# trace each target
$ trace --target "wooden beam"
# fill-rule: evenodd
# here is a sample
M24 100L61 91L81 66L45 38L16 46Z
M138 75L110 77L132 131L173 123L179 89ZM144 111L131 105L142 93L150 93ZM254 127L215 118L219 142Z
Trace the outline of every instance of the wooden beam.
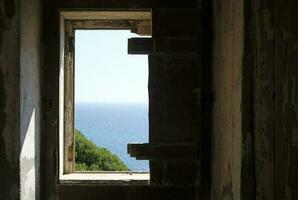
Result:
M151 38L130 38L132 39L128 39L128 54L152 54L153 52L153 39Z
M197 158L198 154L198 148L196 144L194 143L174 143L170 144L164 143L155 143L153 144L149 143L146 143L142 144L128 144L128 153L131 157L135 157L138 160L194 160Z
M168 9L152 9L152 22L153 20L152 33L153 37L200 37L204 28L202 25L202 8L191 8L187 9L183 8L170 8Z
M157 55L161 54L182 55L190 55L197 54L199 53L199 49L201 49L201 43L199 38L144 38L130 38L128 41L128 53L131 54L140 54Z
M151 11L146 10L148 11L61 11L61 15L66 19L73 20L151 20Z
M141 36L151 36L152 32L152 25L151 20L146 20L148 21L144 21L141 23L137 24L131 28L131 32L134 33L135 33Z
M168 8L178 8L176 7L182 8L186 8L195 7L196 5L196 0L186 0L180 1L182 0L99 0L59 0L57 5L59 8L76 9L110 9L135 9Z

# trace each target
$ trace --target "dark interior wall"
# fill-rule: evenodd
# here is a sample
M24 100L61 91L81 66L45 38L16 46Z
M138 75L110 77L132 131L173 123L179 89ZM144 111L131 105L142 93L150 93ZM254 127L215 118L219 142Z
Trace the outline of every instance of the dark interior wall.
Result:
M297 38L298 28L298 2L289 0L281 1L275 0L274 11L275 20L274 21L274 32L275 36L274 47L275 45L274 54L275 63L274 78L275 85L274 98L274 118L275 158L275 199L289 199L291 200L298 199L298 183L297 179L298 175L298 97L298 89L297 85L298 77L298 47L297 49L298 42Z
M42 86L41 77L43 60L42 35L42 1L38 0L27 0L25 1L20 1L20 194L21 200L36 200L40 199L40 158L41 154L40 150L41 132L41 90Z
M18 199L19 189L19 166L20 122L20 108L19 99L20 95L19 64L19 5L17 0L7 1L0 1L0 181L0 199Z
M41 117L40 103L41 95L40 88L41 51L41 23L42 17L40 13L41 7L38 0L28 1L9 1L5 0L0 2L0 87L0 181L0 199L6 200L23 199L39 199L39 158L40 152L39 143L40 139Z
M294 1L280 1L276 0L264 1L230 1L213 1L214 31L213 58L213 84L215 100L213 116L212 162L213 166L212 183L212 199L258 199L262 200L281 199L297 199L297 152L297 88L296 84L298 76L297 65L297 16L298 4ZM237 92L236 86L240 86L241 93ZM241 128L235 129L239 124ZM238 109L239 115L235 115Z
M295 19L297 4L289 0L282 3L276 0L262 2L254 0L248 1L221 0L213 2L213 28L214 33L212 66L213 80L213 90L215 99L213 111L212 130L213 128L212 147L212 199L295 199L297 194L296 168L297 162L296 110L297 102L296 96L297 92L296 81L297 76L296 57L296 32ZM100 9L126 9L164 7L192 7L196 3L192 1L131 1L64 0L56 2L47 2L46 17L47 48L49 52L46 58L47 68L46 67L47 81L52 84L46 85L46 100L48 105L46 114L47 126L47 135L52 136L47 138L45 164L52 171L46 170L44 174L49 178L44 185L45 194L48 199L56 199L57 191L71 198L71 193L77 186L70 185L57 187L55 174L57 169L57 161L47 158L56 157L58 151L53 144L57 144L57 103L58 96L56 92L58 85L53 81L58 73L58 57L57 53L58 45L58 8L79 9L85 8ZM107 197L105 191L112 190L125 192L129 188L117 187L102 188L97 191L101 190L103 195L97 197ZM80 188L86 192L91 191L88 187L81 184Z
M296 85L298 76L297 59L297 36L298 30L297 17L298 3L294 1L284 1L273 0L264 2L256 1L251 1L250 8L247 12L247 27L246 36L250 38L252 60L251 63L254 67L253 77L254 135L255 146L254 150L255 154L255 173L256 199L283 199L292 200L298 198L297 166L298 148L297 130L298 126L297 119L298 119L297 112L298 100L297 98L298 90Z
M250 63L253 68L254 81L253 84L254 96L253 100L254 112L254 130L255 152L255 159L256 199L274 199L275 169L275 147L274 126L275 118L274 114L275 100L274 102L275 81L274 73L275 67L275 60L274 56L275 46L274 41L277 39L274 33L275 20L274 9L274 2L273 0L265 2L255 1L251 1L251 10L249 18L251 22L250 28L252 29L246 34L250 35L251 40L250 43L252 47L252 59Z

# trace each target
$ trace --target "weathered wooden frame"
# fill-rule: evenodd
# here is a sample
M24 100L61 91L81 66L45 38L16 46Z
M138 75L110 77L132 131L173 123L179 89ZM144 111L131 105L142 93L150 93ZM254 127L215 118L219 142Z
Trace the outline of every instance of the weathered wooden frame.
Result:
M59 158L59 170L60 180L71 182L67 177L70 177L76 181L79 181L82 173L76 177L74 175L75 154L74 133L74 79L75 37L75 30L80 29L126 29L139 34L140 35L151 35L151 11L145 10L141 11L64 11L60 13L60 64L59 87ZM127 183L127 180L137 181L143 183L148 183L149 173L113 172L113 177L110 181L117 179L116 173L120 174L119 178ZM105 178L109 172L101 172L96 173L96 177L99 177L99 173L103 174ZM86 177L90 176L90 171ZM94 181L94 177L90 179ZM119 179L115 182L119 183ZM102 182L102 178L99 178Z

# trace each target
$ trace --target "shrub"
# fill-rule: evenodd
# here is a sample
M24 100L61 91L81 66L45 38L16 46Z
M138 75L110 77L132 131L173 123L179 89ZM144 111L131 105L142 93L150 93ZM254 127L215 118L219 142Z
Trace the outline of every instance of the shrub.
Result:
M76 155L75 170L78 171L129 171L129 169L119 157L111 152L105 148L101 148L96 146L92 141L87 139L79 130L75 130L75 147Z

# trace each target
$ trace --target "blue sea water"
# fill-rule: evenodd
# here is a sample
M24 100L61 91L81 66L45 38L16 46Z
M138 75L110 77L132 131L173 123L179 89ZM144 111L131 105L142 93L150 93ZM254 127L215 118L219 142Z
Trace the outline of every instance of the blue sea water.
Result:
M86 137L94 142L97 146L106 148L120 157L131 170L136 171L149 171L149 161L138 161L130 157L127 153L127 143L144 143L148 142L148 104L137 104L127 103L119 104L97 103L77 103L75 106L75 127L81 131Z

